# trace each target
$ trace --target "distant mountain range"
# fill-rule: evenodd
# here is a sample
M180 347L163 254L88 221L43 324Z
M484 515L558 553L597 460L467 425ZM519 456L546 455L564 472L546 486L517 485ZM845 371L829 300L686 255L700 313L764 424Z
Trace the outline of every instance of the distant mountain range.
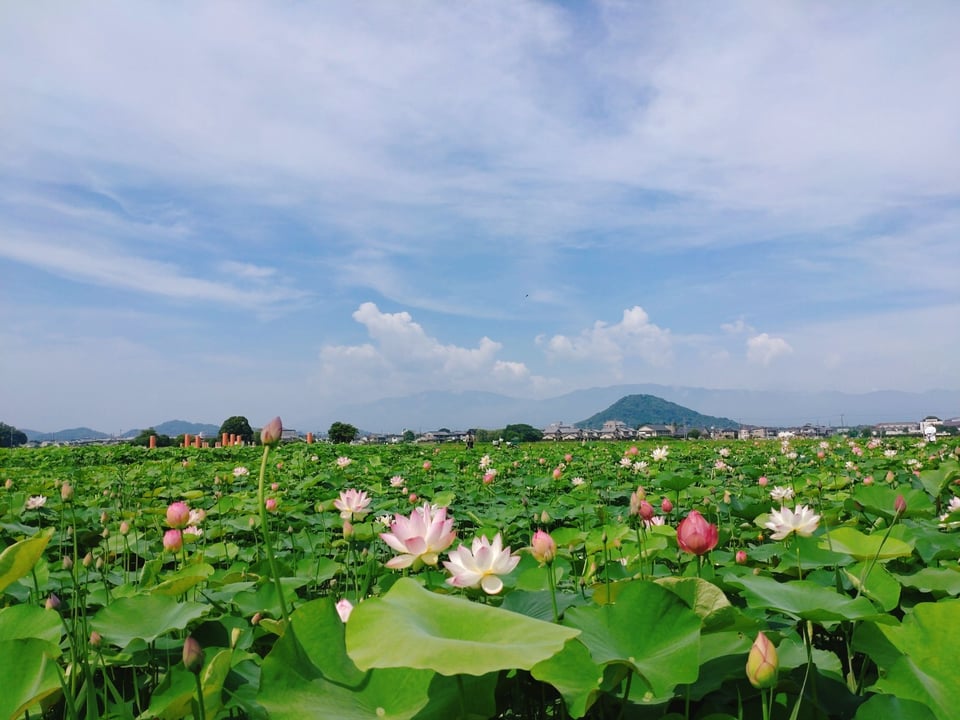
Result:
M575 423L577 427L600 430L606 421L620 420L633 429L645 424L673 424L678 427L697 428L737 428L739 424L735 421L728 418L705 415L655 396L646 394L637 394L625 396L604 410L582 421Z
M629 395L649 395L700 414L735 423L772 427L787 427L807 424L836 427L874 424L880 422L918 421L929 414L945 419L960 416L960 389L924 392L880 391L865 393L726 390L647 384L625 384L580 390L547 399L528 399L477 391L450 392L432 391L332 409L325 417L294 418L290 426L324 433L333 421L341 421L378 433L398 433L407 429L419 432L438 429L502 428L508 424L523 423L542 428L554 422L584 422ZM31 440L66 441L109 438L110 434L83 427L50 432L21 429ZM173 420L152 426L160 433L175 436L186 432L214 437L220 429L218 425ZM124 438L139 434L139 428L123 433ZM655 422L647 417L639 422Z
M554 422L572 423L589 417L626 396L642 394L651 395L707 415L734 419L735 423L773 427L801 426L807 423L832 427L874 424L880 422L917 421L928 415L936 415L944 419L960 415L960 389L924 392L880 391L864 393L731 390L645 384L626 384L580 390L547 399L526 399L479 391L448 392L432 391L339 408L326 417L309 419L301 425L325 430L332 421L339 420L377 432L424 431L445 427L453 429L500 428L512 423L525 423L542 428Z
M50 432L45 432L26 429L22 430L30 442L73 442L85 440L104 440L115 436L85 427L79 427ZM203 434L206 438L218 435L219 425L195 423L179 420L172 420L152 426L156 433L173 437L186 433L197 435ZM118 437L125 438L131 438L136 437L142 429L130 429Z

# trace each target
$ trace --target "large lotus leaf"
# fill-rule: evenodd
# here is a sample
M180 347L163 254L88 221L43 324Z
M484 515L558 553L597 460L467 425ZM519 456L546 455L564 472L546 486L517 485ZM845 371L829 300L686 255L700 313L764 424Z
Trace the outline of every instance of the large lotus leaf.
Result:
M166 595L151 595L122 598L99 610L90 622L91 628L99 632L105 641L124 648L133 640L139 638L149 643L170 632L185 630L190 623L208 613L212 607L208 605L189 601L178 602L176 598Z
M901 586L894 577L888 572L884 566L877 563L870 568L871 562L861 562L844 569L845 574L855 589L861 589L863 594L876 602L883 611L889 612L899 604Z
M705 629L713 629L725 626L731 622L735 613L733 607L721 589L715 585L700 578L689 578L667 577L654 581L659 585L671 591L683 600L703 621Z
M955 479L960 478L960 462L952 460L944 461L937 469L926 469L921 471L920 476L920 482L932 497L939 497L950 482Z
M960 595L960 570L949 568L936 568L928 567L910 575L895 575L896 579L905 587L915 588L923 592L952 595Z
M3 679L3 689L0 693L0 720L14 720L22 716L26 710L42 700L60 691L61 687L55 661L48 654L49 646L46 641L32 638L0 641L0 675Z
M574 718L581 718L600 695L604 676L604 668L594 661L585 645L578 638L567 642L562 651L534 666L531 670L532 676L536 679L549 684L558 690L566 703L569 714Z
M28 574L41 557L48 543L53 532L52 528L9 546L0 554L0 594L10 585Z
M699 665L699 644L701 619L675 594L651 582L633 582L618 594L615 604L570 608L564 622L582 631L581 640L589 650L595 662L600 664L623 663L632 667L658 698L679 684L692 682L697 678Z
M903 486L896 488L875 484L858 486L851 498L869 512L878 514L891 519L895 513L894 503L899 495L903 495L907 506L906 517L931 516L934 511L934 506L927 494L920 490Z
M59 616L55 611L43 609L32 605L15 605L0 610L0 641L19 639L34 638L46 641L50 644L55 656L59 656L59 645L63 632L63 625Z
M308 662L326 678L342 685L351 686L359 685L365 676L347 655L345 647L345 627L337 612L332 598L324 597L307 603L297 608L291 617L296 641L300 648L292 647L289 638L277 651L282 651L289 646L296 652L287 657L288 664L296 664L300 673L306 677L312 677Z
M514 590L505 597L501 607L506 610L537 619L547 621L553 621L553 603L550 592L546 590L532 592L528 591ZM580 596L569 593L558 593L556 597L559 613L563 613L568 607L582 600Z
M931 709L924 704L890 695L877 694L872 696L858 708L854 720L874 720L879 717L885 720L937 720Z
M504 669L527 669L560 651L565 641L577 635L577 631L490 606L471 602L463 598L430 592L410 578L400 578L384 596L360 603L354 610L346 627L346 646L349 655L360 669L402 667L433 670L444 675L482 675Z
M744 575L740 577L726 575L726 583L744 588L743 595L749 607L773 609L795 617L818 622L857 620L875 617L879 614L872 602L865 597L853 598L838 593L832 589L807 580L797 580L781 583L769 577Z
M157 690L151 697L150 706L141 716L144 720L150 719L165 720L178 720L191 714L191 708L196 699L196 679L192 673L179 665L171 668ZM233 651L225 649L217 652L204 668L201 675L201 682L204 698L204 708L208 717L216 717L223 705L223 686L231 667Z
M151 589L151 593L176 596L181 595L191 588L202 582L215 572L211 565L203 564L191 565L169 576L164 577L162 581Z
M884 626L878 628L902 654L886 670L885 674L877 682L874 688L900 697L924 703L932 709L938 718L960 718L960 684L957 680L957 649L960 645L960 600L951 599L935 603L917 604L900 625Z
M909 557L913 551L912 545L893 537L887 537L885 541L883 533L867 535L851 527L844 526L830 530L829 543L833 551L847 554L859 560L867 560L876 557L880 560L885 560L901 557ZM825 536L820 542L822 547L827 547L828 540Z

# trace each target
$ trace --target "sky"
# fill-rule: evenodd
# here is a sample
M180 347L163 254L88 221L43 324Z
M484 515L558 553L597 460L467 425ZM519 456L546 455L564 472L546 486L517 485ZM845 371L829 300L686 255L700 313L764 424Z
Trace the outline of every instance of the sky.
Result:
M338 407L431 390L482 390L533 399L619 383L654 383L711 388L866 391L960 389L960 46L957 2L560 2L504 0L343 3L261 2L37 2L0 4L0 421L46 431L81 425L115 433L175 418L214 424L239 413L256 425L278 415L295 428L331 418Z

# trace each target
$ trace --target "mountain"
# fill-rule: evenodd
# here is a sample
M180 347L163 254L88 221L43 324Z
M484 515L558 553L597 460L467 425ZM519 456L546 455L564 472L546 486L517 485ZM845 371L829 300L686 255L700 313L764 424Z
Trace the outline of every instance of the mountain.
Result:
M575 423L577 427L595 429L600 429L607 420L620 420L633 429L644 424L674 424L679 427L702 428L737 428L740 424L728 418L705 415L690 409L649 394L637 394L625 396L604 410L582 421Z
M108 434L85 427L74 428L66 429L51 433L31 430L22 430L30 442L73 442L83 440L100 440L112 437Z
M707 415L734 419L738 423L775 427L809 424L835 426L867 425L880 422L917 421L930 413L942 418L960 415L960 390L941 390L924 392L880 391L865 393L734 390L648 384L627 384L579 390L547 399L527 399L474 391L453 392L433 391L337 408L325 418L299 424L323 430L335 419L378 432L424 431L445 427L453 429L500 428L512 423L525 423L542 428L553 422L572 422L577 418L589 417L625 396L640 394L652 395Z
M187 433L193 436L202 435L205 437L211 437L218 436L220 426L201 423L195 423L179 420L172 420L153 426L157 433L174 437Z

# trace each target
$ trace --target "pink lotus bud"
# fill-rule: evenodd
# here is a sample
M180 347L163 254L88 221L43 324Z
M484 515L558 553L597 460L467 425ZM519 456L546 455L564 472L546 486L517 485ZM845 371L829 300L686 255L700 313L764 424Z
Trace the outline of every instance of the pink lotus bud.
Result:
M872 476L868 475L863 478L863 484L866 485L871 485L875 482Z
M572 454L568 453L567 452L564 456L564 460L567 464L571 462L573 458Z
M531 543L532 555L538 562L550 564L556 556L556 544L550 534L542 530L537 530L533 536Z
M272 445L276 444L280 441L282 434L282 422L280 417L275 417L264 426L261 431L261 443L265 445Z
M737 564L742 565L746 564L747 560L747 554L744 550L740 550L736 552L735 560Z
M639 503L639 513L640 517L648 522L652 520L654 516L654 510L652 505L648 501L644 500Z
M166 531L163 537L163 545L164 549L172 553L178 552L182 549L183 543L182 532L178 529L171 529Z
M166 520L169 528L181 529L187 526L190 516L190 510L187 504L181 501L177 501L169 505L166 512Z
M768 485L769 481L767 477L765 476L761 476L758 480L758 484L762 487L766 487Z
M13 483L12 479L8 478L7 478L4 483L5 489L9 490L13 487Z
M101 524L105 524L109 521L109 516L107 512L103 511L100 516L100 520Z
M251 619L251 625L255 626L259 624L263 616L261 612L256 612Z
M661 505L662 512L666 514L671 512L673 508L672 502L667 498L663 498Z
M482 482L487 485L491 484L494 480L497 474L492 472L488 472L483 475Z
M120 523L119 530L122 536L125 536L129 534L131 528L129 522L124 520Z
M186 669L190 672L195 674L199 674L203 666L204 660L204 652L198 641L191 636L188 636L184 643L183 650L183 662Z
M67 502L71 501L74 496L74 490L72 485L68 482L64 482L60 487L62 501Z
M85 568L89 568L93 563L93 556L91 552L87 552L82 560L82 564Z
M267 498L265 501L265 507L268 512L276 512L277 508L277 500L274 498Z
M52 592L48 597L45 602L45 608L49 610L58 610L61 604L61 602L57 595Z
M555 480L561 478L562 474L562 469L558 467L553 470L552 475Z
M755 688L768 688L776 685L779 665L777 652L775 647L763 632L759 632L751 648L746 665L746 674L749 681Z
M422 464L423 470L428 471L432 468L432 462L428 460L429 461L424 461L423 466Z
M895 510L898 515L902 515L907 509L907 505L904 496L901 494L899 494L896 499L894 505Z
M354 527L352 523L348 520L344 520L342 529L343 535L345 539L350 539L354 534Z
M64 570L71 570L74 564L72 557L65 555L62 560L62 566Z
M337 602L335 607L340 618L343 623L347 622L354 606L345 598Z
M418 501L418 497L416 493L410 493L408 499L410 503L415 503Z
M102 636L96 631L92 631L90 635L89 642L91 646L95 647L99 647L102 643Z
M273 492L277 492L279 489L279 483L275 482L273 482L270 487Z
M639 449L635 446L632 446L627 450L627 455L636 457L639 453Z
M677 528L677 541L681 550L699 556L708 552L716 546L718 541L718 529L716 525L709 523L698 511L693 510L681 521Z

